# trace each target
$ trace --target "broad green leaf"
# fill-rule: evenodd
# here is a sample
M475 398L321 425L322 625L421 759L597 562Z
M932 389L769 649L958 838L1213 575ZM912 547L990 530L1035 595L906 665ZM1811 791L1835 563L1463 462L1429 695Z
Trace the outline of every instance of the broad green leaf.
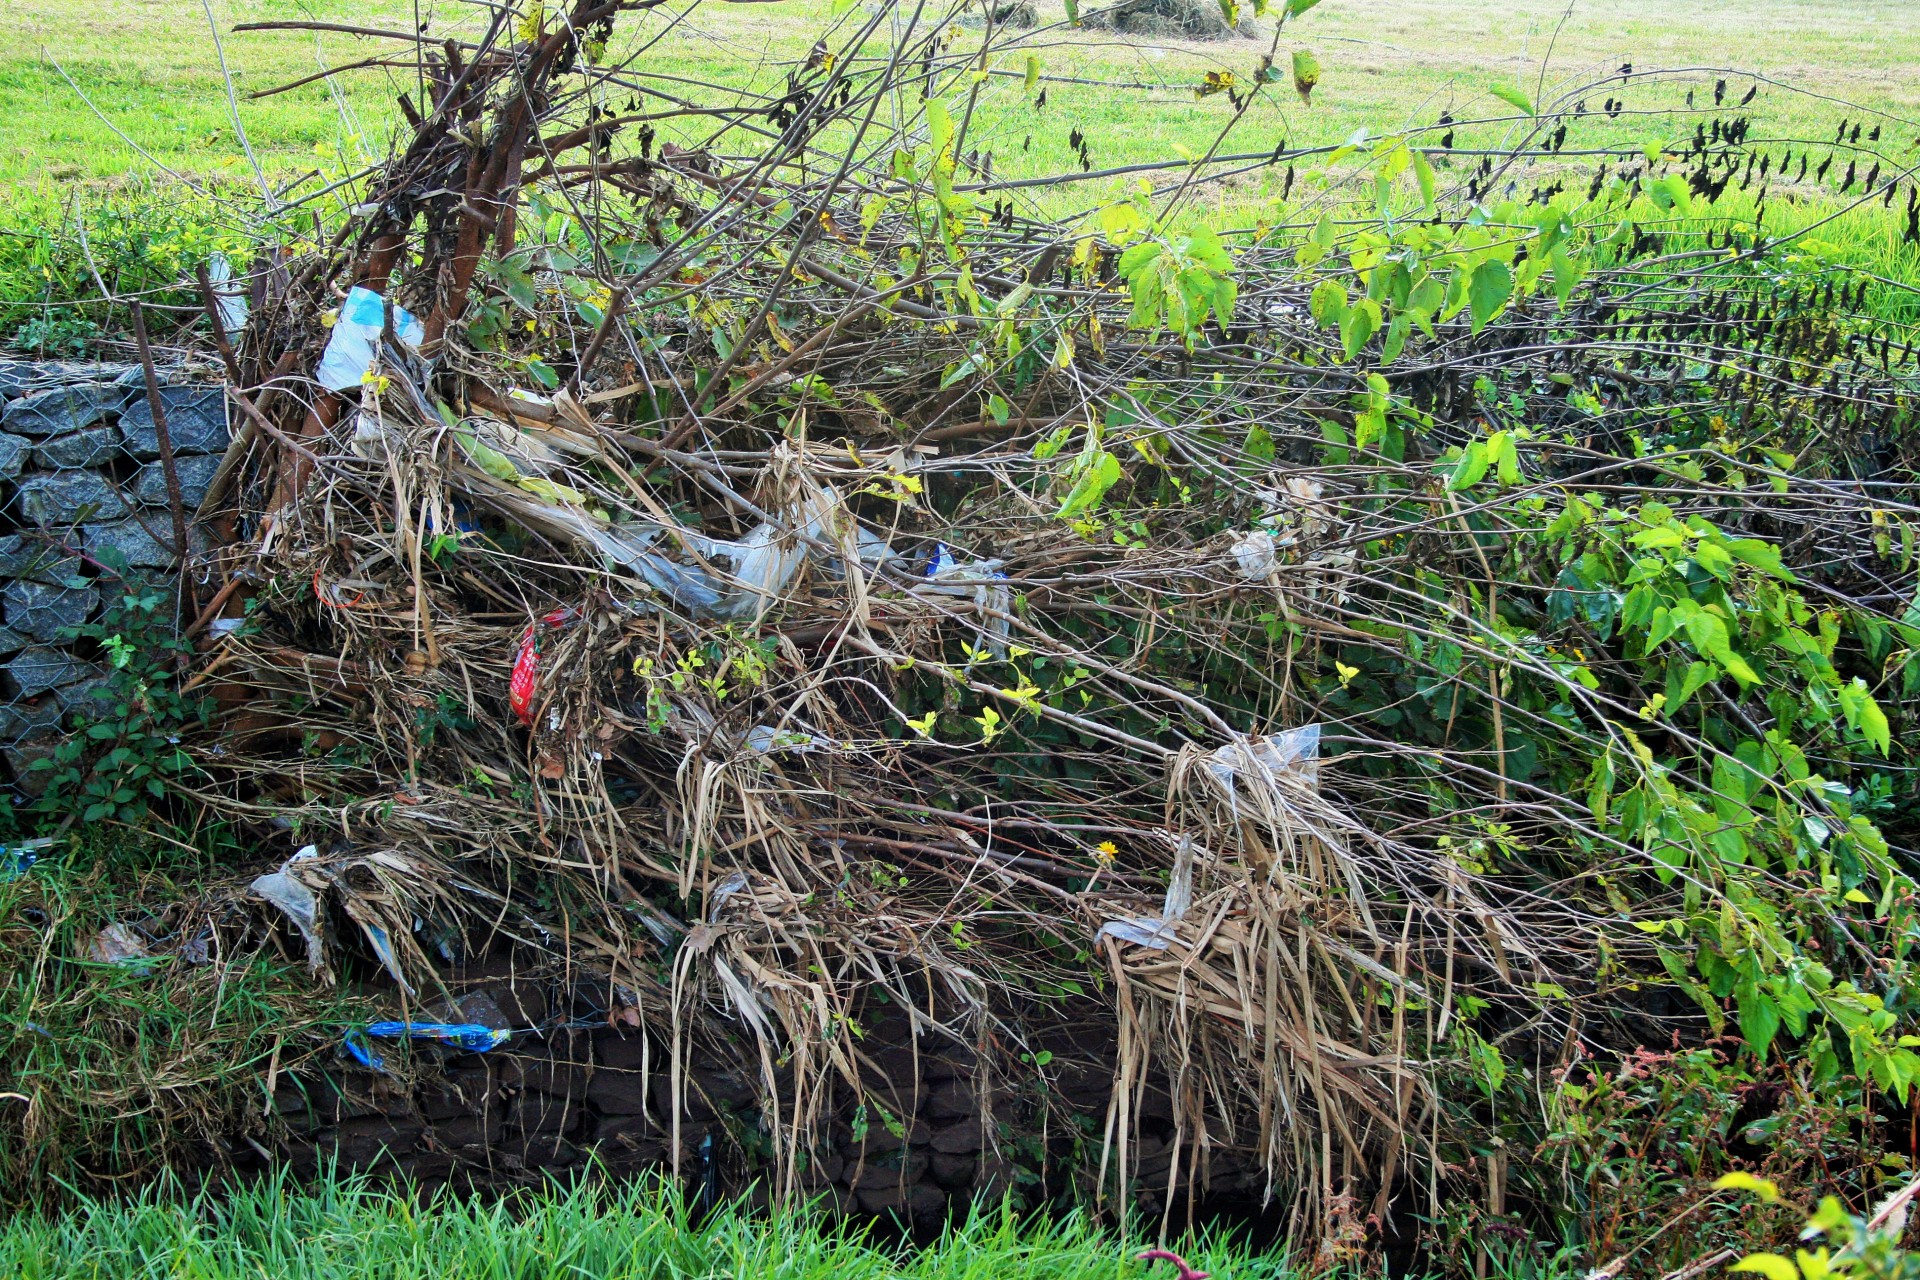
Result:
M1505 263L1488 259L1475 268L1468 285L1467 299L1472 321L1472 331L1477 335L1491 319L1498 314L1511 298L1513 290L1513 274Z
M1434 172L1424 151L1416 149L1412 151L1412 165L1421 195L1423 207L1431 207L1435 199L1436 184Z
M1038 84L1041 67L1040 60L1037 55L1030 53L1025 58L1025 90L1029 95L1034 92Z
M1349 299L1345 287L1336 280L1330 278L1321 281L1315 288L1309 300L1309 313L1320 326L1337 325L1343 321L1347 312Z
M1487 442L1477 441L1466 446L1447 482L1448 491L1457 492L1470 488L1483 478L1492 461Z

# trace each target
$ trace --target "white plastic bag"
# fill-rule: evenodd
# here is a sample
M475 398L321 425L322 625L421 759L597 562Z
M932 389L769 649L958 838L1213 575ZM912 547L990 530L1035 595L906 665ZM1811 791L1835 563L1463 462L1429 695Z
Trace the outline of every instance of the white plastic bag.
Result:
M385 319L386 301L381 294L357 285L348 294L340 309L315 376L321 385L335 391L358 389L375 366ZM394 333L408 348L417 348L424 338L424 325L409 312L395 303L392 308Z

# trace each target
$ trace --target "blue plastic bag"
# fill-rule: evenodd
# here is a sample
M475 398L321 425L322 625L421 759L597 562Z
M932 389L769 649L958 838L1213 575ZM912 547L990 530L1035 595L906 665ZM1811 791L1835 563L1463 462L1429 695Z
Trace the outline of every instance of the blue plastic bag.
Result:
M384 1070L384 1060L366 1043L367 1038L435 1040L472 1052L486 1052L506 1042L512 1034L510 1030L498 1030L477 1024L459 1024L380 1021L369 1024L365 1029L349 1032L343 1039L344 1048L362 1065L375 1070Z

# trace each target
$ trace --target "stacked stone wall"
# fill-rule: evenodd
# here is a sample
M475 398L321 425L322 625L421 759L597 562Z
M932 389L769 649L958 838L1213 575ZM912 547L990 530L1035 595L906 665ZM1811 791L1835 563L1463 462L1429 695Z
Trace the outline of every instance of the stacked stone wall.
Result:
M135 365L0 361L0 763L0 778L31 795L42 780L31 764L49 753L76 716L94 708L108 686L97 643L74 631L99 619L130 586L174 583L177 570L169 492L143 372ZM211 483L231 437L224 389L173 371L163 375L162 399L183 504L190 519Z

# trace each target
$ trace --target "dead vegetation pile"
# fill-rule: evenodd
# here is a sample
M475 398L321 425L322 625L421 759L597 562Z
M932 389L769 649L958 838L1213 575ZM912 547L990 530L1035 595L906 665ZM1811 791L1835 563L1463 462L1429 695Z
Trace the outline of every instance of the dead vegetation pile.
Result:
M323 244L265 243L251 273L250 321L224 353L242 428L203 514L225 537L198 681L221 702L218 737L192 744L207 780L197 800L251 830L289 821L322 856L287 866L261 894L297 924L318 975L349 950L377 959L403 1012L431 999L441 967L500 940L593 976L616 1023L644 1025L668 1061L744 1050L773 1178L790 1190L829 1119L866 1099L860 1026L881 1006L908 1012L921 1053L976 1062L980 1098L1048 1073L1032 1029L1089 1008L1114 1029L1116 1086L1096 1143L1098 1195L1128 1204L1139 1098L1151 1083L1174 1100L1169 1208L1233 1150L1336 1249L1410 1186L1424 1210L1452 1179L1485 1178L1460 1155L1486 1118L1471 1100L1492 1029L1541 1079L1577 1052L1601 970L1650 955L1644 933L1620 927L1587 870L1500 851L1606 841L1586 803L1530 782L1517 742L1543 757L1591 731L1492 690L1473 736L1392 739L1333 721L1359 649L1444 664L1420 618L1437 606L1469 653L1552 674L1559 657L1507 647L1488 610L1506 530L1445 481L1438 453L1469 437L1491 380L1550 395L1605 382L1628 418L1728 317L1627 358L1603 345L1623 288L1664 288L1629 265L1595 270L1561 294L1400 329L1392 353L1354 361L1351 324L1324 328L1313 209L1296 238L1171 231L1211 177L1306 156L1215 156L1106 205L1096 233L1031 217L967 146L967 104L983 59L1018 46L997 23L957 44L942 15L911 7L843 19L775 97L716 95L607 56L619 22L658 0L579 0L565 10L503 4L477 41L387 34L419 73L406 135ZM1526 147L1467 171L1422 214L1459 229L1482 194L1525 179ZM1610 485L1600 442L1554 444L1540 464L1567 484ZM711 122L697 146L655 136L686 118ZM1568 704L1620 713L1569 675Z

